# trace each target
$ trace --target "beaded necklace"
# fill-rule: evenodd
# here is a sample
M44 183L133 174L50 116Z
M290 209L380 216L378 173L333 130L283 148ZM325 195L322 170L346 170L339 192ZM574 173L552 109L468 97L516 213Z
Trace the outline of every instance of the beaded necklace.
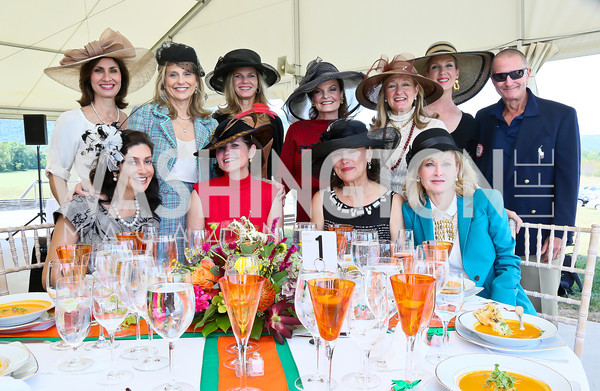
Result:
M397 162L393 165L391 169L392 171L396 169L399 165L401 163L402 159L404 156L410 142L415 127L415 123L413 119L409 134L402 150L402 152ZM390 122L394 128L395 128L399 131L401 136L401 128L397 127L394 123L395 122L391 120ZM403 126L409 123L408 122L405 124L403 124Z
M134 201L136 210L135 214L131 223L128 222L124 220L118 211L118 209L111 205L112 208L115 213L117 220L131 230L133 227L137 226L140 213L139 202L138 204L137 198L134 198Z

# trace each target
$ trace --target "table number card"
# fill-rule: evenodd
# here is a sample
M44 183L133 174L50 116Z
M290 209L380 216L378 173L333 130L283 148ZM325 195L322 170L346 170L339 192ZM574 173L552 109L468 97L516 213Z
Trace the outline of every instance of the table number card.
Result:
M332 231L301 231L302 248L303 268L307 270L314 270L335 272L337 269L337 250L336 233Z

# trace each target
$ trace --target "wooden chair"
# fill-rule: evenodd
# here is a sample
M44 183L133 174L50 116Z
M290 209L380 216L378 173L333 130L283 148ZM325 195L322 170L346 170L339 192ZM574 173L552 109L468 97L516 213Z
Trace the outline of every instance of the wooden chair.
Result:
M4 241L8 241L10 253L5 255L0 245L0 296L9 294L7 278L7 274L18 272L25 270L29 270L43 267L44 261L41 256L40 233L47 238L47 244L50 242L51 231L54 227L54 224L47 224L0 228L0 240ZM29 240L33 235L33 247L38 263L32 264ZM19 247L21 251L18 251Z
M524 223L520 229L524 230L525 254L522 264L543 269L552 269L559 270L559 279L562 271L583 274L584 282L580 300L536 292L525 290L528 296L560 302L574 305L578 307L578 313L577 318L562 316L554 316L539 312L539 316L552 321L576 326L576 331L574 347L574 351L580 359L582 358L585 335L593 281L600 240L600 225L595 224L590 228L548 225ZM562 245L559 253L557 266L543 261L541 252L543 233L547 232L550 238L549 243L549 258L553 258L552 250L556 231L559 231L558 237L562 237ZM589 235L589 239L585 269L575 268L581 245ZM567 236L569 232L573 233L573 252L570 265L563 265L567 248ZM526 261L532 253L530 247L530 238L535 235L535 261ZM513 237L515 233L512 223Z

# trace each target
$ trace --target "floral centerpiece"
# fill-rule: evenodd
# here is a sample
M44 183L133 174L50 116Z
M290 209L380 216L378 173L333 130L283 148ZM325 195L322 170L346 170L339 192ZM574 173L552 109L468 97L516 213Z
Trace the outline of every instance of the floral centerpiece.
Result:
M273 224L270 234L261 233L247 218L243 217L239 221L234 220L227 226L236 233L237 240L227 244L227 248L223 249L220 244L211 245L208 241L201 249L185 249L185 255L191 268L196 300L195 330L201 328L204 337L219 329L226 333L230 328L230 322L218 283L218 279L223 276L227 266L240 270L247 267L249 263L255 266L258 273L267 279L264 286L250 338L258 339L265 328L277 341L283 344L283 338L291 338L292 332L299 323L294 311L294 297L297 277L301 264L295 244L288 247L286 238L278 239L274 232L277 220ZM227 254L239 254L240 256L234 265L227 265ZM216 227L209 227L214 231Z

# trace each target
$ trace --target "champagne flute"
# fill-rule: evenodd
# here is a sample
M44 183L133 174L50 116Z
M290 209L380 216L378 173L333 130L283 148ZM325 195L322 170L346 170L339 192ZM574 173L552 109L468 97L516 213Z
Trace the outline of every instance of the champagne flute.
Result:
M396 302L402 328L407 339L406 349L405 380L414 381L417 377L417 359L414 353L418 331L428 324L431 318L435 304L435 280L433 277L419 274L399 274L391 277L392 288Z
M361 389L378 387L381 382L381 378L369 373L369 359L372 349L376 343L382 340L388 329L389 312L386 287L387 279L386 274L368 269L362 274L354 274L352 280L356 285L350 299L349 310L347 314L348 328L350 333L350 337L358 343L363 353L363 367L361 371L350 373L344 376L342 380L347 387Z
M111 369L98 380L99 384L108 385L118 384L130 379L134 376L130 371L114 368L115 348L113 345L116 331L119 326L128 315L127 298L126 288L119 277L116 275L105 275L96 271L93 276L93 314L98 323L108 331L111 345Z
M162 268L153 266L149 269L148 280L147 309L149 322L154 330L169 343L169 370L171 381L152 388L156 391L193 391L194 387L189 384L181 382L176 382L173 373L172 358L175 341L185 332L192 322L195 309L195 297L190 272L183 269L176 269L165 272Z
M295 382L295 387L301 390L311 389L313 384L325 384L325 380L322 376L322 372L320 364L320 347L322 343L315 317L314 310L308 286L308 280L316 278L335 278L336 274L327 272L307 271L299 272L295 293L294 308L299 320L302 324L310 333L313 337L316 351L316 372L312 374L300 376Z
M63 277L67 277L83 279L85 275L85 269L82 263L78 263L71 259L63 260L65 259L55 259L49 262L46 272L46 291L51 298L56 298L57 281ZM61 341L53 342L50 346L51 349L56 350L69 350L73 347L61 339Z
M192 251L192 255L198 252L198 251L202 251L203 247L206 242L207 238L207 231L203 229L188 229L187 232L186 257L186 263L188 266L192 266L196 263L191 263L191 259L188 259L187 254L188 251ZM200 258L197 259L200 260Z
M149 242L150 246L150 254L153 258L152 267L158 268L165 273L173 269L177 268L178 264L177 257L178 254L176 238L172 236L161 235L154 238Z
M325 351L329 364L329 370L326 385L326 390L331 391L332 387L332 358L336 341L338 337L350 303L350 297L354 289L355 283L346 279L334 278L316 278L308 281L309 290L320 336L324 340L325 346Z
M70 360L59 364L58 369L67 372L73 372L82 371L92 366L94 362L88 358L80 358L76 356L77 349L82 343L89 332L91 323L91 286L87 280L79 277L63 277L58 280L56 286L56 305L55 309L56 325L57 330L63 341L73 348L75 356Z
M448 255L447 249L443 247L420 245L415 249L415 261L414 270L415 274L423 274L433 276L436 280L436 295L440 292L447 283L449 270Z
M435 314L441 319L443 330L442 341L438 349L437 354L426 356L427 361L435 365L449 356L445 351L449 337L448 332L448 325L451 319L459 312L464 300L464 287L463 272L456 270L449 271L449 276L446 284L443 288L440 293L436 295L436 299Z
M221 289L229 318L238 346L238 359L240 363L240 384L238 388L231 389L228 391L255 391L259 389L246 386L246 347L253 325L263 286L266 280L263 276L244 274L233 275L225 276L219 279L219 285Z
M376 365L376 370L383 372L397 370L392 366L395 361L395 356L397 353L392 348L395 344L396 339L398 335L396 332L397 316L397 309L391 285L390 277L394 275L404 273L404 268L401 260L391 257L380 257L368 265L367 270L369 270L385 274L386 284L386 289L388 304L388 330L380 341L376 343L373 349L374 358Z
M220 231L219 237L221 246L225 254L232 254L237 246L237 243L239 239L239 235L232 229L228 227L223 227Z
M88 270L93 274L97 271L98 265L101 270L112 261L112 246L117 244L113 241L109 241L107 242L102 242L94 243L92 252L90 254L88 266ZM84 350L101 350L110 348L110 342L105 338L104 329L101 325L98 325L99 334L97 340L95 341L84 344ZM115 348L120 344L115 341Z
M414 257L414 245L413 230L400 230L397 239L394 244L393 253L392 257L393 257L401 261L404 267L404 273L413 273Z

